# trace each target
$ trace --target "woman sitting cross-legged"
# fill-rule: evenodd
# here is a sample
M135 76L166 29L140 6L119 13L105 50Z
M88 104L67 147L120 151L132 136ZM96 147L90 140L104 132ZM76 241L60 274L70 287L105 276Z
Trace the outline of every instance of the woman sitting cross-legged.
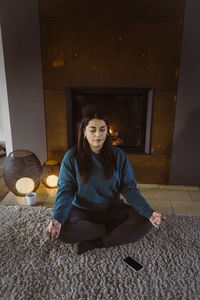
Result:
M142 238L154 225L157 229L161 223L165 218L159 213L153 210L142 196L137 188L133 169L124 152L116 146L112 146L108 121L102 114L92 111L81 121L79 141L77 146L67 151L62 162L58 182L58 189L55 202L52 219L46 231L46 235L51 235L66 243L78 243L78 254L96 248L107 247L134 242ZM120 198L120 193L125 197L127 204Z

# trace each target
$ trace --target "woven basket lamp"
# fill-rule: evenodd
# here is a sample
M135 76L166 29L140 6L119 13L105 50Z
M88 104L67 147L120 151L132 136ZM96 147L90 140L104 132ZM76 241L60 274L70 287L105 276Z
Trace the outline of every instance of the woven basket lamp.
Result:
M36 155L30 151L26 150L17 150L10 153L6 159L4 164L3 175L5 183L10 190L16 195L21 196L25 196L27 193L36 191L40 183L41 170L42 171L40 162Z
M57 187L57 183L60 169L60 163L57 161L53 160L49 160L44 163L42 167L42 181L46 187L47 186L49 188L55 188Z

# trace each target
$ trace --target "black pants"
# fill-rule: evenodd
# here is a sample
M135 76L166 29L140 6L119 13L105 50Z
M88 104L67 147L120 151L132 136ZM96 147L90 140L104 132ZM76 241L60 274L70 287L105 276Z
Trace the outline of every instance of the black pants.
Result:
M86 240L91 240L96 239L101 237L105 247L107 247L134 242L140 239L152 228L152 224L149 220L138 213L129 205L128 205L122 201L116 205L108 210L100 211L87 211L76 207L72 205L67 219L61 228L60 234L58 239L63 242L68 243L75 243Z

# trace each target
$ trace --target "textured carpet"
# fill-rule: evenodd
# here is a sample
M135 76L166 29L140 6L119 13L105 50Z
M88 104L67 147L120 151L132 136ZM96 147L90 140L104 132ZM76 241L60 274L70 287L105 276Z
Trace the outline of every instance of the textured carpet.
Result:
M152 300L163 299L168 300L181 299L200 299L199 277L200 278L199 256L200 226L200 217L192 216L172 216L168 215L166 220L158 231L154 227L142 241L125 245L112 247L108 249L104 248L90 251L79 256L75 253L77 245L64 244L56 240L51 240L45 237L44 233L52 214L52 208L36 207L4 206L0 204L0 299L25 299L29 300L52 299L72 299L76 300L87 299L94 300L115 299L145 299ZM128 254L144 264L145 268L141 273L137 274L123 263L123 258Z

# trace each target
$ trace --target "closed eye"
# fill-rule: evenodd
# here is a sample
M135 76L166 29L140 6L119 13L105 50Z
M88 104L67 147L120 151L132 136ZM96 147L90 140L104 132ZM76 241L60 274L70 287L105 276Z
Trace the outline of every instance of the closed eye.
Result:
M90 130L90 132L95 132L97 130ZM103 132L106 130L104 129L99 130L102 132Z

